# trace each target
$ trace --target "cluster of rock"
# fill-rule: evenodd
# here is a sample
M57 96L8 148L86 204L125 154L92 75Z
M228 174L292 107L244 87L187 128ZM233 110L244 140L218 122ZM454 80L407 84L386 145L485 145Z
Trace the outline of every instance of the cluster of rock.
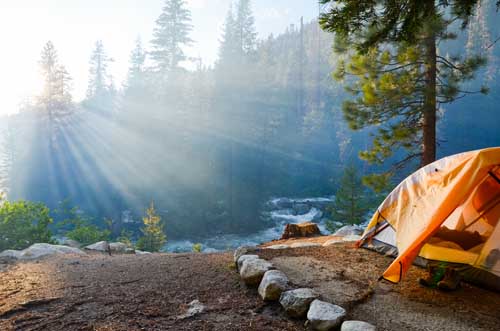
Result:
M234 254L234 261L240 274L241 279L246 285L253 286L258 285L258 293L264 301L278 301L283 308L287 315L293 318L307 318L306 324L309 329L323 331L335 329L341 326L341 331L353 331L357 330L372 331L376 330L375 326L365 322L359 321L343 321L348 313L343 307L321 300L319 295L313 289L307 288L292 289L287 277L282 271L278 270L269 262L256 255L259 249L254 247L239 247Z
M134 254L138 255L151 254L151 253L132 249L125 244L117 242L115 243L109 243L105 241L98 242L87 246L81 249L79 243L72 241L64 242L64 245L56 245L44 243L36 243L23 250L6 250L0 253L0 259L21 260L33 260L48 256L59 255L66 255L70 254L77 255L86 255L86 251L92 251L110 254Z

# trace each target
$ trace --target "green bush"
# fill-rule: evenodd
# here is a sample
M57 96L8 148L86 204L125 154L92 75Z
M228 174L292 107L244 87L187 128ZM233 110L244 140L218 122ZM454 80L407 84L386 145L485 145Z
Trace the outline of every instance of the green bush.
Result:
M202 244L200 243L195 243L197 244L193 244L192 249L193 252L197 253L201 253L202 251Z
M49 215L49 210L44 204L26 201L21 201L14 202L4 201L0 207L0 251L8 249L16 249L18 250L26 248L35 243L53 243L51 239L52 235L48 225L52 223L52 219Z
M106 230L102 230L95 225L85 224L77 224L74 229L66 233L67 237L78 242L83 246L85 246L101 241L105 241L109 240L110 231Z
M166 238L160 216L156 214L156 212L153 201L150 206L146 211L146 216L142 218L144 226L141 230L144 235L137 241L137 249L150 252L158 252L163 247L166 242Z

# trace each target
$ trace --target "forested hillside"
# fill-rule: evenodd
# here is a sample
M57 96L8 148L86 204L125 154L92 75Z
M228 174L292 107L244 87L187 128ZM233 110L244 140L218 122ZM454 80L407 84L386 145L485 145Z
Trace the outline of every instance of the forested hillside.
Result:
M214 66L204 66L201 59L187 57L182 48L191 44L190 31L194 24L187 8L165 7L159 16L151 42L138 40L130 55L130 68L125 82L114 82L108 70L113 54L106 53L106 46L98 40L90 52L88 91L85 100L76 103L71 94L71 77L57 57L57 46L48 41L41 54L40 65L45 81L43 92L24 105L20 113L2 120L2 156L0 181L10 199L25 199L43 202L53 209L65 198L92 217L94 223L104 227L104 219L112 220L110 228L116 236L125 230L137 232L144 209L153 199L170 237L194 237L225 233L251 233L263 226L259 220L262 204L272 197L328 196L333 194L346 167L354 163L364 175L381 169L358 160L358 151L369 148L371 128L355 132L349 129L342 112L342 102L350 97L342 82L334 81L331 77L338 64L337 57L332 53L333 35L322 31L316 21L289 26L284 33L259 41L249 1L241 0L228 13L220 40L219 57ZM468 85L472 89L487 84L490 94L468 96L440 108L438 126L439 156L500 144L498 125L500 96L500 42L495 42L500 33L494 0L485 3L467 29L459 34L458 39L440 45L439 53L482 52L489 62ZM407 175L417 165L411 165L397 174L395 180ZM177 13L176 25L172 27L169 14ZM397 151L394 160L401 156Z

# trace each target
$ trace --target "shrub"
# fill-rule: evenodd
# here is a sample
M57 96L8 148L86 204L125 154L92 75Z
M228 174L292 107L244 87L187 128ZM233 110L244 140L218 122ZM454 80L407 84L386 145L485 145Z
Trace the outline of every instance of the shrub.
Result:
M192 249L193 252L197 253L201 253L202 251L202 244L200 243L195 243L197 244L193 244Z
M105 241L109 240L110 231L106 230L102 230L95 225L87 224L77 224L74 229L66 233L67 237L78 242L83 246L85 246L101 241Z
M54 243L51 239L51 232L48 225L52 223L52 219L49 215L49 210L44 204L21 200L16 202L4 201L0 207L0 251L7 249L16 249L18 250L26 248L35 243Z
M158 252L163 247L166 242L166 236L163 229L163 225L161 222L161 218L156 213L153 201L150 206L146 211L146 215L143 219L144 226L141 230L144 235L138 240L137 245L137 249L151 252Z

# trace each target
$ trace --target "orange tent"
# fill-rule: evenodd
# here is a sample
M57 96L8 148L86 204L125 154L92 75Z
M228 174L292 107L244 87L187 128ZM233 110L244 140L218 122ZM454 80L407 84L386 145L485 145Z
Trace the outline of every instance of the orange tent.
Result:
M422 168L399 184L380 206L368 225L358 245L365 247L387 247L397 249L397 257L384 273L382 277L392 282L399 282L405 274L417 256L428 259L469 265L487 272L497 277L500 285L500 146L476 151L467 152L444 158ZM436 234L443 229L456 236L466 232L468 236L476 237L477 241L473 248L458 244L453 239L443 240L439 239Z

